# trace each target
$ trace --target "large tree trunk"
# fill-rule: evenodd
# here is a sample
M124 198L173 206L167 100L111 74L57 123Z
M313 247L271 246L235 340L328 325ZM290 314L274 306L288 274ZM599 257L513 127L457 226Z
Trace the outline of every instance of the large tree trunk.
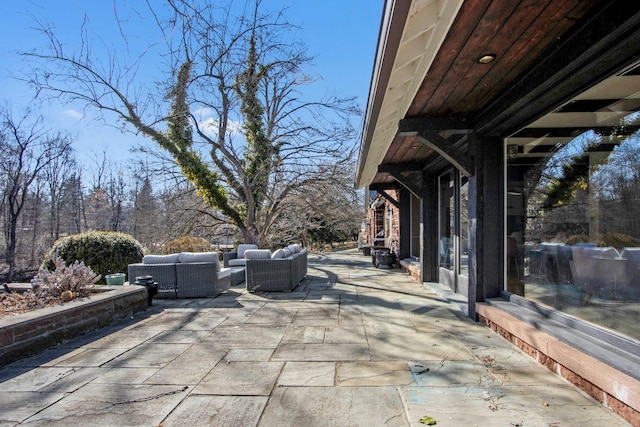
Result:
M248 227L246 228L241 228L241 233L243 237L243 243L247 243L256 244L260 245L261 242L259 242L255 233L251 231L252 230Z

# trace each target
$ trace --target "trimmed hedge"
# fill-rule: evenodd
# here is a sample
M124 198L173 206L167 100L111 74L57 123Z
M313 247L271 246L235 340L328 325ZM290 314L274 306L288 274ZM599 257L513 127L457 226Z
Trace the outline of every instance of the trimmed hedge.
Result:
M103 277L99 283L105 283L104 275L111 273L126 273L129 264L141 262L144 255L142 245L130 235L118 232L98 231L91 231L64 237L55 242L45 257L42 267L50 271L55 268L51 259L53 253L57 252L68 266L79 260Z

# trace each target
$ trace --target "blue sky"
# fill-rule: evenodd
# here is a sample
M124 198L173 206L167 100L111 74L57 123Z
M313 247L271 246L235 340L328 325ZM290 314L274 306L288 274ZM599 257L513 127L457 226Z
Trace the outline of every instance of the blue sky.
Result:
M265 9L276 10L286 7L285 15L290 22L300 27L300 36L308 48L308 52L315 57L312 72L323 79L314 85L318 93L335 93L340 96L356 96L363 111L366 105L382 10L383 0L264 0ZM144 0L0 0L0 36L3 41L0 51L3 59L0 63L0 104L10 106L18 115L29 103L33 94L27 86L10 76L23 74L24 66L15 51L34 49L44 44L44 38L33 29L36 19L49 22L55 26L57 35L71 45L79 41L80 28L86 16L90 31L96 40L108 41L120 37L116 16L122 21L133 15L132 9L144 10ZM49 128L69 132L76 137L76 149L80 158L97 154L105 151L123 161L131 156L128 152L129 147L146 140L102 125L91 118L95 112L89 111L83 118L77 107L52 102L41 109ZM146 28L139 28L138 37L142 47L152 40L145 40ZM153 5L163 3L158 0L151 0Z

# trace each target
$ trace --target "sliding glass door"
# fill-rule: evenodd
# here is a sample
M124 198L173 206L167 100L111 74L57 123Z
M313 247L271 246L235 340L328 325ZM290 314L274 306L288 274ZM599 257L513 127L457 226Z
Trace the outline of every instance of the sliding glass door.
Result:
M467 212L468 190L467 178L463 176L455 169L451 169L439 177L439 191L438 246L439 276L440 282L446 285L454 291L466 295L468 294L467 286L468 280L468 216Z

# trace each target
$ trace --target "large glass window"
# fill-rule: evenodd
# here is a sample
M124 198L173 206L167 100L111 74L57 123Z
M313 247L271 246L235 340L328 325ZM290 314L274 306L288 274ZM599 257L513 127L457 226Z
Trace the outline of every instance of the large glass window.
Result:
M640 339L640 178L640 100L636 94L640 93L640 75L635 70L615 75L506 140L507 174L506 184L507 232L505 245L506 259L507 290L538 303L636 339Z

